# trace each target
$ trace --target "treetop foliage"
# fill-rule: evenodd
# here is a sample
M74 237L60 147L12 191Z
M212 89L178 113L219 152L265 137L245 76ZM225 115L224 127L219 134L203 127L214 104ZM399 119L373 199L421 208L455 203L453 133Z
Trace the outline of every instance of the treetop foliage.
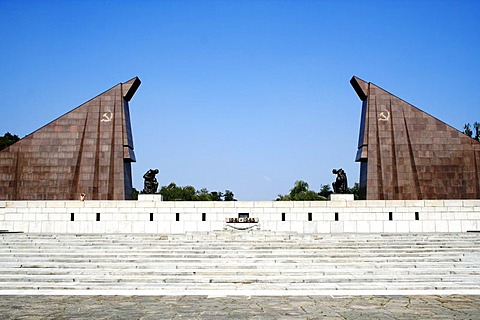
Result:
M0 138L0 151L7 148L8 147L14 143L20 140L20 139L17 135L13 135L9 132L7 132L2 136Z
M310 190L308 183L302 180L297 180L294 185L289 194L283 195L279 194L276 200L279 201L322 201L327 200L327 198L314 191Z
M472 131L472 126L468 123L464 125L464 129L463 133L472 138L478 141L480 141L480 124L479 122L475 122L473 125L473 129Z
M159 193L163 196L163 201L235 201L233 192L226 189L224 193L216 191L209 191L205 188L197 190L192 186L178 186L173 182L166 186L162 186Z
M328 199L329 195L333 193L329 184L325 185L321 185L319 193L309 189L308 183L302 180L297 180L294 185L289 194L285 195L278 194L276 201L324 201ZM356 200L359 198L359 187L358 183L355 183L353 188L349 188L349 193L354 194Z

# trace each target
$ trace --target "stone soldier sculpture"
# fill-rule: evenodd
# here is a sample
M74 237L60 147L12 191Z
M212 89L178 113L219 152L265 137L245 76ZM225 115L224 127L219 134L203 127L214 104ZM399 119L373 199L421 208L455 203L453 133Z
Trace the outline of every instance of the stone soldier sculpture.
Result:
M142 191L143 194L155 194L157 191L158 186L158 182L155 176L159 173L159 169L150 169L144 174L143 178L145 179L144 182L144 188Z
M345 171L341 168L339 169L333 169L332 172L333 174L337 174L337 176L336 181L332 183L334 193L341 194L343 194L347 193L348 189L347 177Z

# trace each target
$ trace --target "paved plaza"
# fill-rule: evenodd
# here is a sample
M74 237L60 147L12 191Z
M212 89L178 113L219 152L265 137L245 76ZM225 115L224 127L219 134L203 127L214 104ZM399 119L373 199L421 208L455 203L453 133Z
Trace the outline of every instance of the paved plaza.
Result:
M3 319L419 319L480 319L480 296L343 296L339 297L327 296L231 296L226 297L198 296L27 296L0 296L0 313Z

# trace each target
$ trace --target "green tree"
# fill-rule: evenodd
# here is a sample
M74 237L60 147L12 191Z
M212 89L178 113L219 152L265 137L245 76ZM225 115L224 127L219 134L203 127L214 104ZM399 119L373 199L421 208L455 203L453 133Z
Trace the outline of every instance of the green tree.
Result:
M138 195L139 193L137 189L136 188L132 188L132 200L138 200Z
M473 127L468 123L464 125L464 129L463 133L471 138L472 138L480 142L480 123L478 122L474 122Z
M212 191L214 192L210 192L210 200L213 201L222 201L223 194L222 192Z
M302 180L296 180L294 186L290 191L290 196L293 198L297 197L296 196L301 194L307 192L309 187L308 183Z
M186 201L194 201L195 199L196 189L192 186L184 186L182 192L182 199Z
M180 187L176 185L176 184L172 182L167 186L162 186L160 190L160 193L165 201L190 201L195 200L195 196L196 190L192 186Z
M300 193L296 195L295 196L293 199L295 201L316 201L325 200L325 198L321 197L319 194L314 191L310 190L306 190L306 191Z
M20 140L20 139L17 135L13 135L9 132L7 132L2 136L0 138L0 151L8 147L14 143Z
M331 189L330 185L321 185L320 192L316 193L316 192L308 189L308 184L304 181L300 180L296 181L294 187L291 189L289 194L285 195L279 194L275 200L278 201L324 201L328 199L329 195L333 193ZM348 189L348 193L354 194L354 199L356 200L360 199L360 188L358 183L355 183L353 187Z
M211 201L211 196L209 192L206 188L202 188L202 189L196 192L195 199L197 201Z
M360 188L359 183L355 183L353 187L351 188L349 188L349 193L354 195L354 199L356 200L360 200Z
M161 186L160 193L165 201L222 201L224 197L225 201L235 201L233 192L227 189L224 195L222 192L214 191L210 192L207 188L203 188L197 191L193 186L189 186L181 187L172 182L167 186Z
M178 192L178 189L175 183L171 182L168 186L162 186L159 193L160 193L165 201L170 201L175 200L175 197Z
M225 190L224 197L224 201L236 201L235 197L234 199L234 194L233 192L229 190Z
M313 201L326 200L326 198L320 195L314 191L308 189L309 187L308 183L302 180L297 180L294 185L294 186L290 191L289 195L283 195L279 194L276 201Z
M328 197L334 192L331 190L331 186L328 184L324 185L321 185L319 195L324 197L324 198L328 199Z
M286 195L278 194L277 199L276 197L275 201L291 201L290 196L291 195Z
M472 132L470 123L468 123L464 125L464 129L463 133L468 136L471 137L472 137L473 132Z
M474 139L480 142L480 124L479 122L475 122L473 126L473 127L475 131L475 135Z

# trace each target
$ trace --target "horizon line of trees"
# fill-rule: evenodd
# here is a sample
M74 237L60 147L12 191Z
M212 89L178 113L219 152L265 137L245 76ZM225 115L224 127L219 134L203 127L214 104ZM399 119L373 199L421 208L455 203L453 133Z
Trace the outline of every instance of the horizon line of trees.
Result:
M302 180L298 180L294 182L294 187L290 190L289 194L283 195L279 194L275 200L276 201L324 201L328 200L329 195L334 193L331 188L330 184L320 186L320 191L318 192L309 189L309 184ZM360 191L359 184L355 183L353 187L348 189L348 193L354 195L354 199L356 200L360 199Z
M161 187L159 192L162 196L164 201L237 201L234 197L234 193L229 190L225 190L225 192L214 191L210 191L206 188L204 188L197 190L192 186L177 186L173 181L169 185Z

